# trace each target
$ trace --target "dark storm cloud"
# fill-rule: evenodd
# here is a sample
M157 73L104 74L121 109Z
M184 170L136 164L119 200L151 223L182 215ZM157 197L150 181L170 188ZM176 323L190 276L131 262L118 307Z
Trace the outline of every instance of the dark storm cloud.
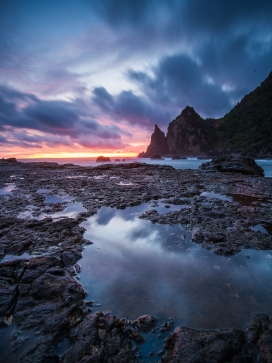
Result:
M217 41L212 41L204 47L199 47L199 55L202 61L202 65L203 71L213 76L216 81L221 84L228 83L234 88L234 92L239 99L252 90L262 81L266 78L272 69L272 42L265 42L260 39L255 41L249 37L244 35L240 35L223 41L221 43ZM272 38L272 29L271 31L271 40Z
M153 69L153 75L152 77L142 72L137 72L130 70L128 74L130 79L140 84L144 91L154 103L172 105L173 109L180 110L187 105L193 106L200 113L205 116L215 116L222 111L226 112L230 107L230 101L228 95L218 86L214 84L203 71L203 68L189 57L185 55L176 55L163 58L157 67Z
M44 131L49 131L49 130L62 133L68 133L74 130L77 122L79 121L79 115L75 109L75 105L68 102L60 101L42 101L40 100L27 107L23 110L23 114L31 119L29 120L34 120L37 125ZM33 123L28 126L32 126L33 128Z
M74 102L58 101L47 101L41 100L31 94L25 94L7 87L1 86L0 91L0 132L5 132L6 138L1 137L1 142L24 147L38 147L38 142L44 142L47 146L70 145L73 141L83 146L87 145L95 147L99 145L107 147L112 144L115 147L122 145L121 140L121 134L129 134L115 125L103 125L95 120L88 118L88 108L81 100L75 100ZM25 131L19 129L25 129L41 131L45 135L30 135Z
M265 24L271 25L271 17L272 5L270 0L256 1L258 0L241 0L238 2L235 0L222 1L214 0L196 0L192 1L188 0L162 0L158 1L154 0L125 0L107 0L99 1L89 0L91 7L112 26L117 27L124 25L128 25L131 27L142 27L149 24L157 25L164 26L156 22L161 18L161 23L165 23L169 32L173 33L181 29L196 30L200 32L204 29L214 32L217 31L225 31L237 24L241 25L250 23L252 18L258 20L262 26Z
M166 124L171 116L170 112L163 112L143 98L134 94L132 91L124 91L120 93L115 96L111 95L104 87L96 87L93 92L94 95L93 100L101 109L104 112L112 118L116 120L121 120L126 122L132 125L140 125L146 128L153 128L154 123L161 125Z
M130 71L130 79L142 85L142 89L149 98L149 102L160 101L159 107L170 105L182 108L188 103L195 106L202 115L211 116L222 116L226 112L247 93L257 87L261 81L265 79L271 70L272 48L272 4L270 0L259 1L249 0L234 1L200 0L191 1L187 0L137 1L108 0L100 2L90 2L101 18L122 36L124 32L128 34L127 41L131 46L130 50L132 54L140 47L145 50L149 47L155 52L161 47L163 53L165 47L181 48L175 52L171 51L171 56L159 56L158 67L150 66L153 72L153 76L144 72Z

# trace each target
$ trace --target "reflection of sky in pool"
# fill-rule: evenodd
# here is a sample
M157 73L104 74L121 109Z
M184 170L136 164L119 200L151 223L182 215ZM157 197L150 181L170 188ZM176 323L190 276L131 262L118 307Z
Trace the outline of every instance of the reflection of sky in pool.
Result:
M20 255L5 255L5 256L1 261L1 263L7 261L11 261L21 259L25 259L35 257L35 255L31 255L25 252L26 253L24 253Z
M46 198L45 203L54 203L52 204L56 203L60 203L67 202L73 200L73 197L66 195L68 196L61 196L51 195L47 195Z
M152 224L148 221L137 218L138 214L146 210L146 205L119 210L103 207L99 213L81 224L87 229L85 237L95 243L86 247L82 259L78 262L82 265L81 282L83 286L89 293L88 299L101 300L103 305L93 310L110 310L119 317L133 319L143 314L152 314L163 319L170 317L176 318L178 324L194 328L209 329L229 327L242 327L249 316L252 312L265 312L272 315L272 296L270 292L272 287L272 258L268 251L260 251L246 250L235 256L228 258L216 255L190 242L190 233L181 230L179 226L157 225Z
M1 189L0 190L0 195L5 195L9 194L15 189L16 185L13 183L10 184L5 187Z
M152 209L156 210L159 214L163 214L168 213L173 211L177 211L183 209L189 208L191 206L187 205L179 205L169 204L163 201L163 199L158 199L160 200L152 201L152 202L142 206L141 211L142 214L143 210L142 210L146 205L145 210ZM133 213L137 214L137 212L135 212Z
M78 215L79 214L83 212L86 212L86 208L83 207L82 203L78 202L73 202L75 203L71 203L62 211L50 214L51 213L43 213L36 219L43 219L47 217L52 217L50 218L56 219L65 217L72 218L76 218Z
M232 198L225 195L218 194L213 192L203 192L199 195L201 196L205 196L204 197L216 199L220 200L227 201L231 202L232 200Z
M20 212L17 216L17 218L22 219L35 219L40 220L44 219L48 217L55 219L64 218L62 217L76 218L80 213L85 212L87 211L85 207L83 207L82 203L78 202L73 202L68 204L66 208L62 211L53 213L42 213L38 215L33 214L34 212L35 207L31 205L27 206L27 210L23 212Z
M49 189L38 189L37 192L39 194L48 194L52 191Z

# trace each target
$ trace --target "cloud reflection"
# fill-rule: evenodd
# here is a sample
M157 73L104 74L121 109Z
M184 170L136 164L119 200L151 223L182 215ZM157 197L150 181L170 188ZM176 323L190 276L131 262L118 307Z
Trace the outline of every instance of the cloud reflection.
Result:
M174 317L178 323L197 328L212 329L220 327L242 327L246 318L254 311L261 311L272 312L271 297L267 289L267 280L271 281L272 273L272 265L265 251L246 251L236 256L229 258L218 256L190 242L182 237L184 233L179 226L154 225L147 221L138 219L136 215L131 213L143 210L144 206L117 210L103 207L99 214L89 218L83 225L87 230L84 237L94 241L93 245L86 247L81 262L82 268L81 281L84 287L89 293L90 299L100 299L103 303L103 309L111 309L116 315L128 318L134 318L146 313L153 314L163 319ZM252 258L247 258L247 253Z

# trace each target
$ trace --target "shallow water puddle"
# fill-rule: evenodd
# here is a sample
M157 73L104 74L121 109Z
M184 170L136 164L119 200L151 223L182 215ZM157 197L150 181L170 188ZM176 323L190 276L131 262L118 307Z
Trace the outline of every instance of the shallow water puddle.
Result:
M31 254L24 252L26 253L24 253L20 255L8 255L8 254L1 260L0 261L2 263L6 261L11 261L21 259L27 259L39 256L37 255L29 255Z
M160 214L165 214L173 211L177 211L183 209L190 208L190 205L185 205L187 204L181 205L176 205L165 202L163 199L159 199L148 204L147 205L149 208L154 209Z
M35 219L39 219L39 220L50 217L54 219L62 218L66 217L71 218L76 218L80 213L85 212L87 211L85 207L83 207L82 203L78 202L71 202L73 203L69 203L66 208L62 211L54 213L43 213L38 217Z
M36 193L41 194L48 194L52 191L49 189L38 189L36 192Z
M87 178L87 176L85 175L74 175L72 176L68 176L65 178L70 179L74 179L83 178Z
M102 301L102 307L93 308L94 311L111 310L115 316L133 320L144 314L151 314L160 318L160 323L171 317L175 319L176 325L183 325L194 328L209 329L234 327L241 328L252 312L265 312L272 315L272 297L270 292L272 287L272 259L267 258L268 251L246 250L237 255L230 258L215 255L211 252L201 248L190 241L191 236L190 232L182 230L178 225L173 226L152 224L148 221L140 219L136 216L147 210L147 205L142 205L119 210L103 207L97 215L91 217L81 225L86 228L85 237L95 243L84 249L83 257L79 262L82 268L80 281L89 294L89 299L94 300L98 299Z
M266 234L270 236L272 235L272 227L271 223L263 222L261 223L256 225L250 228L255 232L258 232Z
M0 349L2 362L9 363L19 362L19 358L21 354L36 343L36 339L39 339L39 332L38 328L36 329L26 329L22 330L15 324L8 325L10 326L0 328ZM10 341L13 343L10 346Z
M213 192L203 192L199 195L202 196L209 198L212 198L224 201L227 201L231 202L232 200L232 198L225 195L218 194Z
M65 217L72 218L76 218L80 213L88 211L87 210L83 205L83 204L79 202L73 202L68 204L66 208L62 211L53 213L42 213L38 215L35 215L35 207L31 205L27 206L27 210L23 212L20 212L17 216L17 218L22 219L31 219L42 220L49 217L54 219L65 218Z
M5 187L1 189L0 190L0 195L7 195L11 193L16 187L17 186L13 183L11 183L9 184Z
M45 203L51 204L49 203L52 203L53 204L66 202L74 200L73 199L73 197L67 195L67 196L48 195L46 197Z
M271 199L269 198L261 198L244 194L233 194L230 193L227 195L233 198L233 201L238 202L242 205L245 206L249 206L253 205L257 203L263 203L268 204L266 203L271 203Z

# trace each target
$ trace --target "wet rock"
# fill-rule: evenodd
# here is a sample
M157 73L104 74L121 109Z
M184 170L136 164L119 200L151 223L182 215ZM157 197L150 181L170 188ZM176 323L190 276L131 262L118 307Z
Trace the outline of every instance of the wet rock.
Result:
M266 314L255 314L250 320L245 330L231 329L212 331L199 331L183 327L178 327L167 339L164 347L167 351L166 355L162 360L163 363L192 363L201 362L205 363L218 362L271 362L271 322Z
M124 324L119 320L111 316L106 316L101 313L90 314L74 331L71 331L70 338L74 343L71 349L62 357L61 362L65 363L94 362L108 362L117 363L121 362L136 363L137 359L135 355L135 351L127 342L127 337L124 331Z
M70 248L66 248L66 249L62 251L61 256L62 261L64 265L65 266L67 267L75 264L82 256L82 252L75 248L71 247Z
M132 325L137 327L140 331L148 332L153 329L155 325L156 325L158 320L154 317L150 315L142 315L144 316L140 316L137 320L132 322Z
M46 256L30 259L32 260L22 260L8 261L0 264L0 290L1 298L0 323L4 327L7 323L8 319L17 324L23 332L26 329L39 329L39 333L28 348L15 361L31 362L43 361L44 353L52 355L56 344L64 337L77 321L81 320L83 315L81 307L85 293L81 286L72 277L68 272L61 267L60 260L54 257Z
M259 166L258 166L253 158L243 157L225 156L215 158L211 161L203 164L199 166L200 171L201 170L211 171L215 170L221 172L240 173L244 175L254 175L263 177L264 173L263 169Z
M62 251L62 255L63 261L66 266L73 264L81 257L82 244L86 243L83 237L84 230L79 226L77 221L69 218L65 218L57 221L53 221L52 218L46 218L43 220L31 220L27 221L14 218L0 217L0 255L13 254L20 255L26 251L31 254L43 253L47 252L54 251L53 246Z

